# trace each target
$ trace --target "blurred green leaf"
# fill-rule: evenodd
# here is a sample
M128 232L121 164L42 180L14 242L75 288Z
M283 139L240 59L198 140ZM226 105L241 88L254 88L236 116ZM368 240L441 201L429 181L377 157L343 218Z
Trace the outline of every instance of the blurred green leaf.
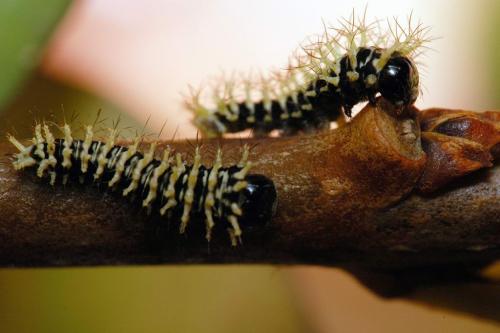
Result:
M1 43L0 56L0 112L4 110L5 105L25 77L37 64L44 44L64 12L70 0L0 0L0 39Z

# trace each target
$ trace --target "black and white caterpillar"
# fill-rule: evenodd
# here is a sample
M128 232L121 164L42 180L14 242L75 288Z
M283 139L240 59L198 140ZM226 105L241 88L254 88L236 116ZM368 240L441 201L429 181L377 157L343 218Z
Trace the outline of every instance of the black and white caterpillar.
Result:
M364 18L355 20L354 12L351 18L340 21L340 29L332 28L333 34L328 30L314 42L302 47L302 51L291 58L287 71L276 71L269 77L260 76L257 81L251 77L240 82L234 79L222 79L212 91L211 96L202 96L200 92L192 91L191 96L184 104L194 113L194 124L207 136L211 137L251 129L256 136L266 135L273 130L278 130L286 136L300 131L309 132L329 127L330 122L337 120L342 110L350 118L353 106L367 100L374 103L377 93L401 109L416 102L419 92L419 75L414 59L424 45L431 40L427 35L429 29L420 24L413 26L410 15L407 27L402 27L398 20L388 24L387 32L375 32L376 22L367 25ZM207 97L209 102L205 103Z
M86 184L96 183L112 190L120 191L124 197L130 196L149 212L153 211L169 222L179 223L179 233L184 234L190 222L204 222L206 229L206 239L210 241L213 227L218 223L228 230L232 244L236 245L241 238L243 227L267 223L271 218L276 207L276 192L273 182L268 178L259 174L248 174L252 163L248 161L249 149L244 147L241 161L236 165L225 167L222 163L222 152L218 149L214 164L210 167L205 167L201 162L200 148L196 148L192 165L184 162L180 153L174 154L169 147L164 149L162 159L155 159L156 142L151 143L149 150L143 153L139 152L140 137L136 138L129 146L114 145L119 133L113 128L108 139L103 141L93 141L93 126L86 126L84 140L73 139L70 126L66 123L62 127L64 138L56 140L47 124L36 124L33 144L26 146L10 134L7 139L20 151L14 155L13 165L16 170L33 169L40 178L48 178L51 185L55 185L58 180L63 184L70 182Z

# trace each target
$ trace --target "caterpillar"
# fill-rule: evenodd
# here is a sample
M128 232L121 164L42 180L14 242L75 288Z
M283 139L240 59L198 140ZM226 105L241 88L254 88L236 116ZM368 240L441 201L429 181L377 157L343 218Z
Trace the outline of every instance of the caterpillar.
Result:
M48 179L51 186L59 182L65 185L70 182L84 184L96 184L109 190L130 198L151 214L153 212L168 222L179 224L179 233L184 234L189 224L201 220L205 225L207 242L211 240L212 230L216 224L226 227L233 247L241 241L242 229L267 223L275 212L277 201L276 191L272 180L262 174L249 174L252 163L248 161L249 147L244 145L240 163L225 167L222 162L222 151L218 148L213 166L207 167L201 163L200 147L196 146L193 161L190 165L184 161L180 153L175 153L168 145L163 151L161 159L155 158L157 142L151 142L148 150L144 152L138 151L142 139L138 136L127 146L117 145L118 129L110 129L110 135L106 140L100 141L94 140L94 129L92 125L85 126L85 136L83 140L73 139L71 127L67 124L62 125L63 138L56 139L47 124L36 124L32 144L26 146L9 133L6 138L14 145L18 152L13 155L13 167L17 170L29 169L35 171L37 176L43 179Z
M373 104L378 93L401 110L415 102L419 94L419 73L414 59L419 55L420 51L432 38L428 37L429 28L420 23L414 25L410 14L407 27L403 27L395 18L394 23L388 22L388 30L382 33L378 22L366 23L365 17L355 19L354 11L351 18L340 20L340 28L330 28L333 34L325 26L325 32L317 37L317 41L310 41L290 58L287 71L274 71L268 76L260 75L257 80L250 76L239 81L233 78L219 80L209 96L202 96L201 91L192 89L189 97L185 101L185 105L194 115L194 123L206 136L211 137L252 129L255 136L264 136L277 129L282 135L290 135L299 132L312 132L326 128L341 115L342 110L347 117L351 117L352 108L357 104L367 100ZM210 97L212 104L208 103L204 97Z

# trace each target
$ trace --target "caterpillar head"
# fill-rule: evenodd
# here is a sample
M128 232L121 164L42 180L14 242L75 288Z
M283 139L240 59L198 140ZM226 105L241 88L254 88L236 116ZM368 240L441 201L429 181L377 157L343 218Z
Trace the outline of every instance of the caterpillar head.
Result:
M257 226L261 226L271 219L271 218L275 213L277 205L277 193L273 182L268 178L259 174L251 174L246 177L248 185L245 189L239 192L239 205L244 213L241 219L241 224L246 227Z
M379 90L382 96L398 107L401 107L413 104L417 99L419 92L419 76L418 71L413 61L407 57L400 55L396 53L390 58L380 72L378 82Z

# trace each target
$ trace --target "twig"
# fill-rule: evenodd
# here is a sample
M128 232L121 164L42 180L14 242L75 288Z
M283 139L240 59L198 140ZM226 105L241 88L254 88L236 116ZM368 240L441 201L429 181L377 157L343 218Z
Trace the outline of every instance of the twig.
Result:
M419 179L426 168L426 155L421 148L418 122L410 117L403 119L391 115L390 108L382 102L376 107L368 106L347 125L336 130L314 135L285 138L243 141L255 145L251 158L255 164L252 172L265 174L275 181L279 200L277 214L268 226L243 232L243 246L231 247L225 237L215 237L209 245L201 233L192 228L185 236L179 236L175 230L165 233L141 211L129 206L122 198L91 188L83 188L77 185L51 187L26 173L16 173L8 163L0 163L0 266L51 266L183 263L241 263L245 262L296 263L387 268L419 267L458 263L482 264L500 258L500 167L488 169L453 182L453 186L425 196L415 193ZM240 140L223 140L226 158L236 160L239 156ZM14 150L6 144L0 144L1 157ZM187 143L175 143L178 150L189 150ZM204 146L218 143L208 142Z

